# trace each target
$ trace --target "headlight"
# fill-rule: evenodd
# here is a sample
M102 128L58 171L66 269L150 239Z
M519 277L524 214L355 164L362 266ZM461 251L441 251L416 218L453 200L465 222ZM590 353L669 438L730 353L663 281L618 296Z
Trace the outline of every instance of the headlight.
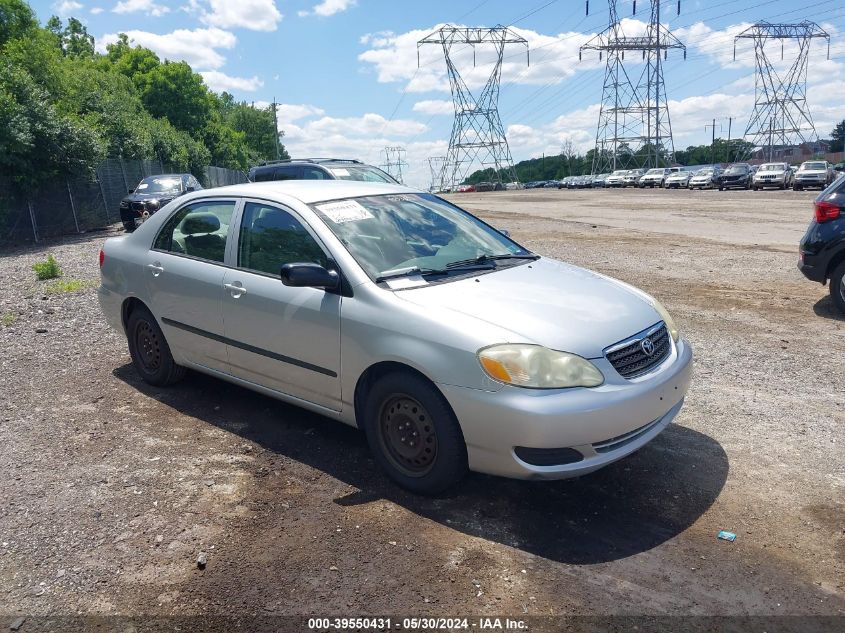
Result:
M573 354L551 350L538 345L522 344L502 344L484 348L478 352L479 361L486 374L495 380L520 387L548 389L576 387L593 387L601 385L604 381L602 373L588 360Z
M647 295L651 301L652 305L659 314L664 322L674 342L677 343L679 336L679 331L674 321L669 313L662 304L654 298Z

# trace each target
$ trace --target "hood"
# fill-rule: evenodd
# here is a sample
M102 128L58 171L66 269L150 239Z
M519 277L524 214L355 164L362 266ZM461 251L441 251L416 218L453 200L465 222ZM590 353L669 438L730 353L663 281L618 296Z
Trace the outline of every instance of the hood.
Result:
M177 192L157 193L142 193L136 192L126 196L123 200L129 202L139 202L151 200L170 201L183 194Z
M827 174L827 169L804 169L802 170L798 170L796 173L800 175L816 175Z
M641 295L617 281L578 267L542 257L537 261L458 281L437 283L396 292L395 297L417 304L422 309L437 309L459 313L496 325L513 333L511 340L493 341L489 343L520 342L536 343L555 350L571 352L586 358L599 358L606 347L640 332L661 320L655 308Z

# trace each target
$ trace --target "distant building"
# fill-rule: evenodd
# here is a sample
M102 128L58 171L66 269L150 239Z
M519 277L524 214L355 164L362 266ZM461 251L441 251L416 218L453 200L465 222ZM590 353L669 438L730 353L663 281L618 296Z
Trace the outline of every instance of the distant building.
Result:
M830 150L830 142L823 140L816 140L818 141L807 142L797 145L779 145L760 147L755 148L752 154L752 162L758 162L772 161L775 162L799 162L807 159L813 156L827 154Z

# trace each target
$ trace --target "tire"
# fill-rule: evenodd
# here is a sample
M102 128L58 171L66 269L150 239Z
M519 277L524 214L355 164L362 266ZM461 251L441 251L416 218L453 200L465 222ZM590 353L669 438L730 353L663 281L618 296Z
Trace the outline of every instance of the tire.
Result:
M830 293L832 301L841 314L845 315L845 260L835 268L830 278Z
M174 384L183 378L185 373L185 368L176 364L174 360L164 335L152 314L144 307L136 307L129 316L126 330L129 349L134 367L144 381L151 385L161 387Z
M414 493L425 495L436 495L457 484L468 472L466 444L457 419L443 396L435 387L419 376L408 372L395 372L380 378L370 389L365 399L363 424L369 446L378 465L400 486ZM419 443L415 447L413 437Z
M127 233L131 233L135 231L136 227L134 223L123 222L122 225L123 223L124 228Z
M720 191L724 191L724 187L723 186L719 186L718 189Z
M797 185L793 185L793 191L802 191L803 189L803 187Z

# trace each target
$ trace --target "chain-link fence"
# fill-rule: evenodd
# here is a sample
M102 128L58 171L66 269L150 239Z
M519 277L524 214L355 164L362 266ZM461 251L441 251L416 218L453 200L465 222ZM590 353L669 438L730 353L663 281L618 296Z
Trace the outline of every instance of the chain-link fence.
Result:
M95 180L67 178L59 178L47 183L30 195L21 194L6 175L0 173L0 242L38 241L44 238L83 232L112 224L120 220L119 203L145 176L180 172L159 161L127 161L111 157L98 166ZM247 180L244 172L212 166L208 166L205 174L195 174L208 188L241 183Z

